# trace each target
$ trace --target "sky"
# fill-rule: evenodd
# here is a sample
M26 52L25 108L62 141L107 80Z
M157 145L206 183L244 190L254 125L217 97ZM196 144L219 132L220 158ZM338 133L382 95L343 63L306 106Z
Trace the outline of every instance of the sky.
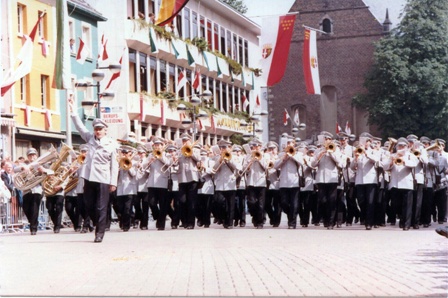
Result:
M290 9L295 0L243 0L248 9L246 16L261 25L261 22L263 16L279 15L287 13ZM366 5L370 7L373 14L381 23L384 21L387 7L389 10L389 17L393 24L392 25L394 28L399 22L399 16L407 0L363 0Z

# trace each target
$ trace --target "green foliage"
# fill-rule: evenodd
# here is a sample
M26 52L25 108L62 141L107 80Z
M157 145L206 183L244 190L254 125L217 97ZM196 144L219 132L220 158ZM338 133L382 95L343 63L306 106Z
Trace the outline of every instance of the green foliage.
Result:
M248 140L244 140L243 135L241 134L234 134L230 137L230 141L234 144L238 145L242 145L248 143Z
M224 3L225 3L234 8L234 9L242 14L244 14L246 13L248 9L246 5L244 5L244 1L242 0L220 0Z
M206 39L202 37L196 37L190 42L194 45L201 51L206 51L209 47L209 45Z
M384 137L391 136L395 137L404 136L413 133L420 136L425 135L431 138L439 137L448 138L448 0L410 0L405 8L405 15L400 24L391 34L377 42L374 57L374 65L365 80L366 94L360 94L353 99L353 103L356 107L364 109L369 113L368 123L378 125L382 132Z

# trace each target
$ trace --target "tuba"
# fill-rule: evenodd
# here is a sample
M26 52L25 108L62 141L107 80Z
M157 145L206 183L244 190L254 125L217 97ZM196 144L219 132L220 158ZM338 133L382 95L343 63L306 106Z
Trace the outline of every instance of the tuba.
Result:
M47 175L42 184L43 189L45 196L51 196L57 193L54 189L54 187L63 183L70 173L69 174L70 167L64 166L60 166L68 157L71 154L72 150L69 146L64 143L61 149L57 160L53 164L52 162L50 169L55 173L52 175Z
M394 150L394 148L397 143L397 140L391 137L388 138L389 144L388 150L391 154Z
M39 172L33 168L31 168L30 171L22 172L18 173L13 177L13 181L14 187L22 191L26 191L32 188L40 183L45 179L46 175ZM58 158L58 154L55 148L52 145L48 152L37 159L33 164L41 166L49 162L51 162Z

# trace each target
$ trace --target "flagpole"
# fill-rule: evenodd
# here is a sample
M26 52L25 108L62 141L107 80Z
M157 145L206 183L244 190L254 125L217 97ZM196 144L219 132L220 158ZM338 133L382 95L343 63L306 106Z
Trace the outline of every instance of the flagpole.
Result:
M328 34L327 32L317 29L304 25L301 26L307 29L311 30L324 34Z

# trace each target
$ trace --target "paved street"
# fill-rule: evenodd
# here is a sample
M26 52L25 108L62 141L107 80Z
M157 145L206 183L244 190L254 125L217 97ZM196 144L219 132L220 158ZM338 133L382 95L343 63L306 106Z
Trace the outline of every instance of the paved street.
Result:
M214 224L210 229L176 230L155 231L153 221L149 231L133 230L126 233L120 231L116 225L106 235L102 244L93 244L93 234L80 234L66 228L56 235L51 231L41 231L34 237L28 233L0 235L0 296L50 295L63 296L276 296L433 296L446 297L448 292L448 239L434 233L437 224L427 229L412 230L405 232L396 227L388 227L367 231L358 225L328 231L322 227L299 228L295 230L288 230L284 221L279 228L266 227L260 231L250 227L227 230Z

